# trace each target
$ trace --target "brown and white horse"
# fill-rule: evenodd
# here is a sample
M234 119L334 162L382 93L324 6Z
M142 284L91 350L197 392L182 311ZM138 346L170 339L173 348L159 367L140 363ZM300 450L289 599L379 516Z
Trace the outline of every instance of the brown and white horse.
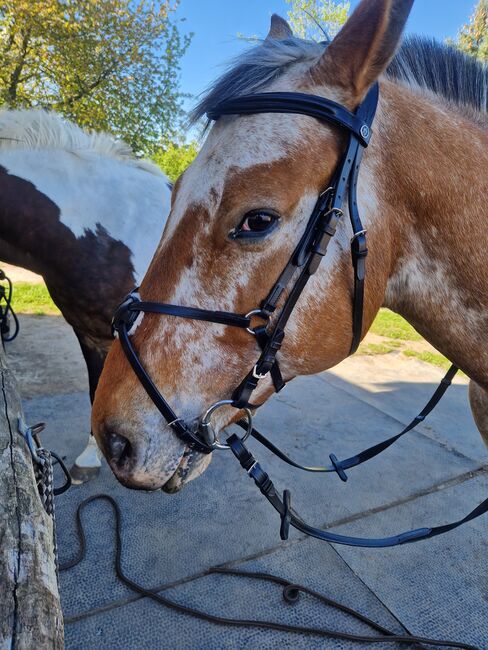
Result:
M295 40L286 22L274 16L267 39L244 55L216 84L196 110L196 117L228 97L263 91L297 91L324 96L355 110L373 83L380 81L380 97L371 143L365 153L359 179L358 202L369 239L363 336L382 304L401 314L428 340L471 378L471 405L479 429L488 443L488 280L485 257L488 246L487 171L488 167L487 72L476 62L444 46L416 39L405 42L392 62L413 0L363 0L336 38L328 45ZM199 156L174 186L170 216L163 237L140 289L141 299L242 313L258 307L281 272L303 232L320 192L326 188L345 146L345 134L332 126L303 115L268 114L222 117L212 126ZM131 328L131 340L148 372L175 412L191 427L211 404L229 397L260 355L255 339L241 329L165 316L146 314ZM109 353L96 394L92 423L93 431L117 477L128 487L173 491L205 469L211 458L186 449L157 411L127 361L117 341ZM351 342L353 277L350 259L350 224L343 220L318 271L309 282L289 322L279 360L285 379L326 370L347 357ZM270 379L264 379L252 399L261 404L274 392ZM219 410L216 426L222 428L236 418L236 409ZM256 231L256 237L234 237L236 231Z
M90 134L62 119L59 115L38 110L21 110L0 112L0 259L42 274L52 297L78 338L87 365L91 399L93 397L107 351L112 340L110 323L114 308L131 287L140 282L154 253L169 210L170 191L167 179L154 164L135 158L127 146L105 134ZM78 475L89 474L100 465L94 440L77 460Z

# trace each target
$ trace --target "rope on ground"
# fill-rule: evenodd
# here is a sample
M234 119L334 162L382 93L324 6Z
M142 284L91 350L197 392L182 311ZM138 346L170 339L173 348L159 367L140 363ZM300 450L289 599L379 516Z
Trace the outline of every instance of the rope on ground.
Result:
M181 604L142 586L127 576L122 568L122 517L119 505L114 498L106 494L99 494L87 498L78 505L76 512L76 524L79 547L75 557L59 566L60 571L66 571L77 565L84 559L86 550L86 538L81 516L82 512L87 505L95 501L105 501L110 505L115 517L115 540L116 544L115 563L115 572L118 579L133 591L179 613L185 614L210 623L234 627L267 629L287 633L299 634L367 643L425 644L434 647L455 648L465 650L481 650L474 645L446 640L432 639L409 634L399 635L386 628L355 610L303 585L297 584L272 574L239 570L223 567L215 567L208 570L207 575L220 574L270 582L279 585L283 588L283 599L290 605L296 602L301 594L305 594L315 599L324 605L338 610L367 625L375 631L378 635L365 635L342 632L324 627L320 628L282 624L278 622L262 620L235 619L218 616Z

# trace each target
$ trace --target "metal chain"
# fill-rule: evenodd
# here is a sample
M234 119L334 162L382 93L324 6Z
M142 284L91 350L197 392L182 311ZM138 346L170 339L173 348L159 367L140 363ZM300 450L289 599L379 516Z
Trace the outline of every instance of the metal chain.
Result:
M19 323L18 318L12 307L13 286L11 280L5 275L4 271L0 269L0 281L6 281L8 286L0 284L0 336L2 344L12 341L15 339L19 332ZM13 333L11 330L10 317L12 318L14 324Z

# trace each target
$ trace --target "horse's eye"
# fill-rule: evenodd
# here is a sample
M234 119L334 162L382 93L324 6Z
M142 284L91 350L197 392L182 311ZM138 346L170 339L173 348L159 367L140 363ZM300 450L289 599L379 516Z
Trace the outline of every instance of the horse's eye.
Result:
M261 237L267 234L275 228L279 220L279 216L273 212L261 210L255 210L246 214L238 227L232 230L229 235L232 239L241 238L256 238Z

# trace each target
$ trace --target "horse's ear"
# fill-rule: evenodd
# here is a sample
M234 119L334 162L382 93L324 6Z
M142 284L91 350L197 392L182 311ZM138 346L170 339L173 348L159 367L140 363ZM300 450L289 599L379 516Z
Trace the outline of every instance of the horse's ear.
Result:
M276 14L272 14L270 28L265 40L282 40L293 37L293 33L287 21L278 15Z
M351 100L358 102L363 98L369 88L386 68L395 52L414 0L362 0L341 30L326 49L320 60L311 70L312 78L318 83L327 83L344 88L351 96Z

